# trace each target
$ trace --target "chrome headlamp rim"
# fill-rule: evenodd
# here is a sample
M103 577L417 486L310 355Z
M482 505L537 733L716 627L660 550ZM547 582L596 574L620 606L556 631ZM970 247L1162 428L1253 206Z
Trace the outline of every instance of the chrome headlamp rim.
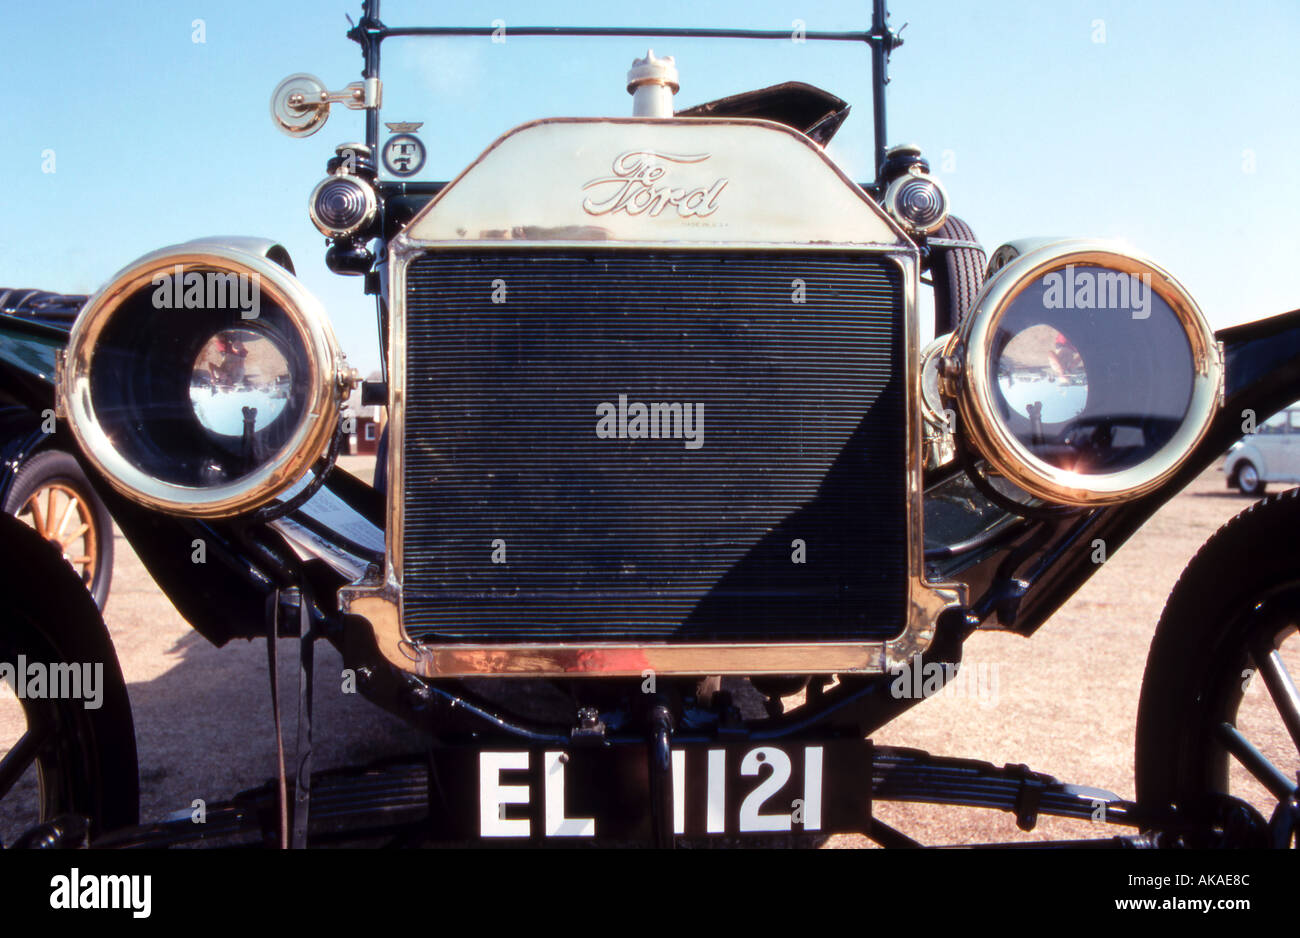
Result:
M366 180L347 173L337 173L326 177L315 186L310 195L308 204L310 220L321 233L331 238L346 238L369 227L378 213L378 200L373 186ZM324 187L342 180L354 182L361 192L364 205L363 214L355 224L341 228L332 226L321 218L317 210L318 195Z
M1198 305L1180 283L1155 262L1121 244L1105 240L1073 239L1041 245L1009 261L986 282L959 331L950 338L945 358L959 365L959 375L947 385L957 402L965 434L992 468L1024 491L1047 502L1082 507L1114 504L1146 495L1168 481L1207 434L1222 399L1224 372L1216 338ZM1151 274L1151 289L1165 301L1183 329L1190 348L1193 368L1191 398L1179 429L1160 449L1137 465L1113 472L1091 474L1062 469L1039 458L997 417L995 382L990 380L992 343L1004 314L1019 294L1043 275L1068 265L1097 265L1129 274Z
M160 511L198 518L223 518L245 513L265 504L301 478L325 449L332 434L338 432L344 382L344 359L322 305L290 272L264 257L219 244L193 243L166 248L146 255L120 271L90 299L71 329L57 388L61 408L81 452L114 489L135 502ZM282 309L302 343L309 372L306 379L309 392L301 422L276 453L256 469L234 481L212 486L187 486L159 479L136 466L116 448L96 413L89 389L94 355L102 333L116 310L139 290L151 286L157 273L171 273L178 264L186 270L196 267L257 275L260 293ZM177 368L188 368L190 363L178 363Z

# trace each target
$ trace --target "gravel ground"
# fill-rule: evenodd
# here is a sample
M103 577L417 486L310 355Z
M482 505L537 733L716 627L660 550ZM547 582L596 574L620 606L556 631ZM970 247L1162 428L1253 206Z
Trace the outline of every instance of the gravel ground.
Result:
M1221 473L1209 471L1165 507L1031 639L1000 633L978 633L967 645L965 670L981 679L952 687L896 720L875 737L878 744L906 746L1001 763L1024 763L1068 781L1105 788L1132 798L1134 722L1147 647L1166 597L1191 555L1218 527L1249 504L1225 489ZM106 616L128 683L136 720L144 820L159 818L200 798L216 801L262 783L274 774L275 760L264 643L238 641L218 650L190 630L155 584L119 534L115 575ZM420 748L417 735L358 696L328 692L339 685L342 661L324 644L317 653L316 767L323 768ZM874 809L881 819L928 843L968 843L1028 838L1098 836L1098 828L1090 823L1045 821L1031 834L1019 833L1009 816L998 812L883 803ZM291 739L296 685L295 642L282 641L280 659L287 734ZM16 739L16 700L0 700L0 752ZM864 837L832 837L830 847L866 846ZM1277 726L1261 730L1270 746L1286 743ZM347 460L353 470L366 475L371 461L357 456ZM1249 698L1265 693L1253 684ZM1292 652L1292 674L1300 674Z

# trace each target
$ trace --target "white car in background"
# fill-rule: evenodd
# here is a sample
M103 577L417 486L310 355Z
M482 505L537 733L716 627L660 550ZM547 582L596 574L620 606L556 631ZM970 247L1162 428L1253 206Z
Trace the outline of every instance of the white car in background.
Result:
M1300 401L1271 417L1250 434L1233 444L1222 467L1230 487L1235 486L1245 495L1259 496L1264 494L1267 483L1300 483Z

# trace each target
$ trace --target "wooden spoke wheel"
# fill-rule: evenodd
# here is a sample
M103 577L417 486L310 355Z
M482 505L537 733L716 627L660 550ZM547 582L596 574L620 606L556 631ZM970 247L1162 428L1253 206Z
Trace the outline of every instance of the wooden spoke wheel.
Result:
M111 578L113 535L111 516L92 488L75 457L65 451L48 450L38 454L22 465L5 500L5 510L29 525L73 567L100 607L106 602Z
M93 582L97 559L96 552L97 533L92 509L77 491L62 482L51 482L36 489L17 513L19 518L34 527L40 535L59 551L65 560L71 564L88 586Z

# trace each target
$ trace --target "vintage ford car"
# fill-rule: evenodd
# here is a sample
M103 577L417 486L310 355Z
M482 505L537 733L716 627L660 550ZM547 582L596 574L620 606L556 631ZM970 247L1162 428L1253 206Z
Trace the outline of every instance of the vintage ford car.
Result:
M0 796L31 763L41 767L39 823L18 838L23 845L163 845L200 840L308 845L401 828L412 843L814 841L836 832L859 832L887 845L914 845L871 811L886 800L1001 808L1029 830L1041 814L1102 821L1097 840L1114 845L1291 845L1297 826L1295 766L1272 763L1234 722L1245 670L1259 673L1293 741L1300 741L1300 700L1279 649L1294 634L1300 501L1292 492L1254 505L1202 548L1171 597L1151 648L1139 715L1135 801L1031 771L871 744L871 734L950 680L975 629L1032 633L1158 508L1224 453L1249 413L1263 420L1300 395L1300 310L1217 333L1173 274L1131 248L1088 238L1006 243L987 256L916 146L886 147L885 68L898 39L877 0L869 31L806 34L807 41L868 43L873 56L874 179L853 179L825 150L848 113L843 99L794 81L681 109L676 61L649 53L627 72L630 114L585 118L539 116L499 136L451 181L426 181L419 125L387 110L379 54L387 41L500 31L387 23L369 0L349 35L362 49L363 77L338 91L306 73L286 78L270 100L274 124L293 137L317 133L336 105L364 112L366 140L339 145L309 199L310 219L328 240L327 264L374 295L384 356L383 379L363 382L343 356L327 315L274 240L213 238L158 249L121 269L68 324L0 315L0 394L35 427L52 410L54 445L76 457L119 528L181 614L209 641L299 635L302 661L296 757L281 760L278 780L206 813L140 825L131 705L97 608L80 589L21 590L31 580L76 585L57 553L17 520L0 518L7 557L0 584L11 601L0 662L101 663L110 683L97 710L60 698L23 698L29 729L0 761ZM426 753L351 772L311 774L312 644L321 638L337 647L357 691L426 734ZM343 400L356 389L387 413L374 485L338 467ZM762 30L510 27L511 35L785 38ZM1241 763L1270 795L1262 807L1230 790L1228 764Z

